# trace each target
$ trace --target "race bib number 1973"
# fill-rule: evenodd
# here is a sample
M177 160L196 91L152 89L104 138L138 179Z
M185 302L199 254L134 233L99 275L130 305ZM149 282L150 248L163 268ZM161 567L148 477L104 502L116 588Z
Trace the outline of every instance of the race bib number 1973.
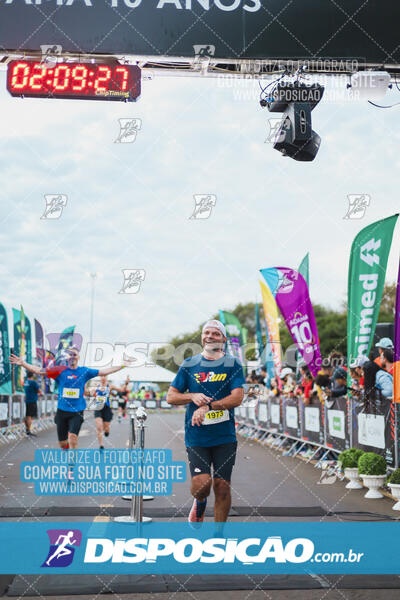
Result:
M205 418L203 422L204 425L210 425L220 423L229 420L229 411L227 410L211 410L206 413Z

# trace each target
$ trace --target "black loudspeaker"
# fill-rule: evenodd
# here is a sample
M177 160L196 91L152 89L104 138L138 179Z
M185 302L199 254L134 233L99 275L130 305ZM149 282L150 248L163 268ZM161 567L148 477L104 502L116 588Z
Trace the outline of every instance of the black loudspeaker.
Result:
M284 118L280 129L273 145L274 149L280 151L284 156L288 156L298 161L312 161L318 152L321 141L320 136L313 130L310 131L310 137L303 140L299 139L302 133L299 124L300 120L294 122L287 116ZM310 125L306 127L308 129Z
M394 323L378 323L376 326L373 342L371 349L374 360L379 354L379 352L375 345L381 338L387 337L394 341Z

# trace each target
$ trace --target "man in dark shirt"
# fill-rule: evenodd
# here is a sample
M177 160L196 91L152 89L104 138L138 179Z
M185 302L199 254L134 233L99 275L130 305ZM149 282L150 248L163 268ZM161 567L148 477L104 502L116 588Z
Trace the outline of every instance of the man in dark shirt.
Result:
M237 358L225 353L226 334L224 325L219 320L211 320L203 326L202 337L203 352L185 360L179 370L168 391L167 400L171 405L186 405L185 428L185 442L191 474L191 491L194 501L188 519L192 523L201 523L204 519L204 514L208 497L213 486L215 497L214 515L215 521L221 523L226 521L231 504L230 479L235 460L237 444L235 428L234 408L242 403L244 379L242 366ZM211 465L213 469L213 477L211 477Z
M36 435L32 431L32 420L37 417L37 407L38 395L41 396L42 392L38 384L34 378L34 373L28 371L27 378L24 385L25 398L26 410L26 415L24 419L26 430L26 435L36 437Z

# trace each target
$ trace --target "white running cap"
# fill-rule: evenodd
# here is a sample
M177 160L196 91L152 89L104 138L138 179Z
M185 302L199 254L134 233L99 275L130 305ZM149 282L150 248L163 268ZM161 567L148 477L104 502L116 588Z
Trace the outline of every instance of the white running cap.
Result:
M212 327L218 329L223 335L226 339L226 331L225 327L221 321L213 319L205 323L202 329L202 333L208 327Z
M293 370L289 367L286 367L282 369L280 375L278 376L282 379L283 379L288 375L293 374Z

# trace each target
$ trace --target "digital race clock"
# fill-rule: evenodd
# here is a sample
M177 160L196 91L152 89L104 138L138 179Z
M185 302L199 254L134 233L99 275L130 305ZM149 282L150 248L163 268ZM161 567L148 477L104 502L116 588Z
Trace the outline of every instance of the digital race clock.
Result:
M118 63L74 63L60 62L51 65L37 61L23 60L13 60L8 64L7 81L7 88L12 96L28 97L105 100L134 101L140 96L141 88L141 71L139 67L134 65L122 65Z

